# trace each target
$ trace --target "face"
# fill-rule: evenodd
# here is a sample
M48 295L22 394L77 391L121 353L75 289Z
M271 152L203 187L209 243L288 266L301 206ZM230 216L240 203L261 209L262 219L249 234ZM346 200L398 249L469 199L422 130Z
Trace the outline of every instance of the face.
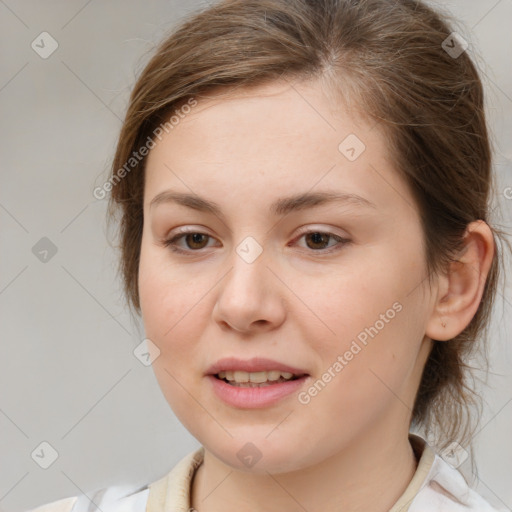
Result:
M426 355L425 325L432 310L432 291L424 286L426 274L420 218L410 191L394 169L382 132L332 102L319 82L275 83L228 97L203 99L151 150L147 161L144 198L144 222L139 273L140 302L146 335L161 352L152 364L160 387L177 417L210 453L227 465L248 471L284 472L311 466L366 440L407 432L412 405ZM252 467L247 456L261 459Z

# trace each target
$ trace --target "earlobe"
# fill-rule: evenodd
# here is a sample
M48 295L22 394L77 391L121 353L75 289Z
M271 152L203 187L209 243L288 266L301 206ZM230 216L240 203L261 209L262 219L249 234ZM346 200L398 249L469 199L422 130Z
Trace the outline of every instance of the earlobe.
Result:
M438 278L438 291L434 309L427 325L426 335L430 338L441 341L446 341L452 339L463 331L471 321L478 309L495 252L494 241L491 229L484 221L479 220L469 224L464 237L464 247L458 259L450 263L446 273Z

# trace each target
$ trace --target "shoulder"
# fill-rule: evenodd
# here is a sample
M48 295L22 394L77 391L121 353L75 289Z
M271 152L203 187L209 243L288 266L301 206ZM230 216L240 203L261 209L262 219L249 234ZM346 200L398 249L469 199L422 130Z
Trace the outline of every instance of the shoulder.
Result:
M111 486L95 490L92 492L62 499L42 505L26 512L87 512L91 510L100 510L103 512L115 512L119 511L128 512L145 512L149 491L148 486L144 486L135 491L131 491L125 487L117 486Z
M389 512L503 512L509 509L496 509L474 490L470 487L461 473L435 452L423 438L414 434L410 434L409 439L418 461L417 469L411 481L405 491Z
M505 509L496 509L474 490L470 487L461 473L455 468L442 459L439 455L435 454L431 468L420 489L411 504L408 512L425 512L426 510L434 512L501 512Z
M67 512L71 511L74 505L78 498L79 497L71 497L45 504L29 510L28 512Z
M149 504L155 510L174 510L180 507L184 510L189 510L190 492L190 484L196 468L201 464L204 454L204 449L200 447L182 458L169 473L157 480L134 490L133 487L121 486L111 486L102 488L76 496L66 498L39 506L25 512L89 512L93 511L110 512L145 512Z

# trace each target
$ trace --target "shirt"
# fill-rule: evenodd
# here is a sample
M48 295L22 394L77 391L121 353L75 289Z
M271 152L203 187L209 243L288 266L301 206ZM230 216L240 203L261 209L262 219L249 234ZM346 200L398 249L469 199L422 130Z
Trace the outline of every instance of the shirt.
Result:
M83 495L67 498L43 505L27 512L95 512L99 509L104 512L190 512L191 485L196 469L202 464L204 456L204 447L200 447L180 460L178 464L164 477L133 492L129 493L120 486L111 486L99 489L87 496ZM461 473L436 454L422 438L413 434L409 434L409 440L418 460L417 469L405 491L389 512L500 512L472 489L468 485Z

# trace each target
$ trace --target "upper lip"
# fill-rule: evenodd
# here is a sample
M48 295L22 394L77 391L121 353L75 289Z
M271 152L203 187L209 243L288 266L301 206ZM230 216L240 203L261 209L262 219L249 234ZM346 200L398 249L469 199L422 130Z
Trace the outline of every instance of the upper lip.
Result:
M234 357L229 357L227 358L222 358L209 367L206 372L207 375L215 375L222 371L244 371L248 372L269 371L273 370L291 373L295 375L304 375L308 373L305 370L298 368L273 360L266 358L257 357L246 360L242 360Z

